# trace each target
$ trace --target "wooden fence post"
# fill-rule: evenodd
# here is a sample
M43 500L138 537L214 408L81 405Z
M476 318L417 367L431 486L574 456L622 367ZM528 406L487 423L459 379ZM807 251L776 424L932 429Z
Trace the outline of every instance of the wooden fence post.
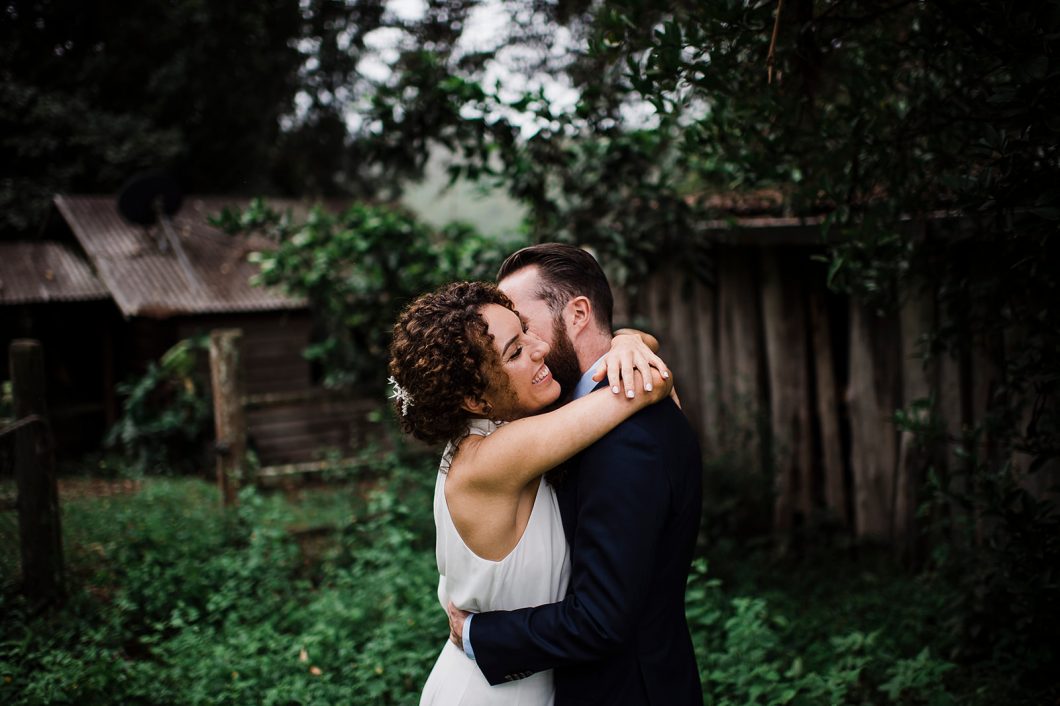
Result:
M811 521L814 509L811 416L807 348L807 330L803 284L791 267L785 265L784 254L773 249L762 253L762 306L766 357L770 388L771 440L771 457L766 461L773 467L776 494L774 504L774 529L786 531L794 528L796 515L801 515L803 526Z
M717 279L719 400L722 414L719 425L722 451L739 455L749 468L756 471L762 468L763 457L762 440L759 433L759 420L764 396L759 374L764 353L760 341L761 314L759 308L760 291L757 281L757 251L744 247L717 248Z
M693 385L697 385L700 405L700 440L705 454L711 456L719 453L720 441L720 433L719 426L721 414L719 408L718 361L716 323L716 290L700 282L694 282L694 331L698 344L696 348L696 364L693 370L697 373L690 381Z
M893 421L893 415L899 403L901 364L896 316L878 318L859 301L850 300L851 327L849 347L849 378L847 396L851 427L851 462L853 474L855 532L859 538L887 542L893 539L895 479L898 455L898 433Z
M936 385L936 374L933 363L928 368L924 352L920 350L921 339L931 331L935 321L935 301L932 293L912 291L908 293L900 309L902 360L901 364L902 392L901 405L908 410L915 401L929 398ZM932 464L932 449L926 448L914 432L902 430L899 439L894 515L894 547L899 558L913 564L917 559L916 515L920 499L919 493L927 468Z
M238 488L245 459L246 441L245 414L243 404L243 389L240 360L240 343L242 332L237 329L221 329L210 332L210 365L214 407L217 459L217 479L225 507L236 504Z
M845 527L850 527L850 515L845 477L840 426L840 407L832 349L832 333L823 286L817 285L810 292L810 312L813 359L815 369L817 408L820 431L825 504L831 517Z
M11 342L9 355L15 420L29 422L15 433L15 469L18 497L18 507L23 587L27 596L50 602L61 598L64 593L64 575L60 511L55 471L53 439L47 417L43 352L40 343L34 340L22 339Z

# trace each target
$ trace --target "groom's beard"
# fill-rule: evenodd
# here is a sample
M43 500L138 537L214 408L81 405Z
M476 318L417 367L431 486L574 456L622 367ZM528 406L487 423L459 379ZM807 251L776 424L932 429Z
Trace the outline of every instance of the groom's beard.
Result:
M582 376L578 359L572 343L567 334L560 318L556 316L553 320L553 343L550 352L545 361L553 377L561 386L561 402L568 401L573 394L574 389Z
M581 377L581 373L577 355L560 318L556 317L553 321L553 345L545 361L549 368L553 377L561 386L561 397L552 405L553 410L571 400L575 388ZM557 487L562 484L570 471L572 460L568 459L546 473L545 478L550 485Z

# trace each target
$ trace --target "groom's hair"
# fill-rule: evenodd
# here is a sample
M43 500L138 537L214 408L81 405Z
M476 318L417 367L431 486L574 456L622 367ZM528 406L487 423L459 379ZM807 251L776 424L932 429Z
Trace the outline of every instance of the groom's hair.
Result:
M497 276L498 282L520 270L534 265L538 268L542 284L537 296L547 303L554 316L558 315L570 300L583 295L590 301L598 326L609 334L612 330L613 298L607 278L596 259L587 250L561 243L543 243L524 248L510 255L502 264Z

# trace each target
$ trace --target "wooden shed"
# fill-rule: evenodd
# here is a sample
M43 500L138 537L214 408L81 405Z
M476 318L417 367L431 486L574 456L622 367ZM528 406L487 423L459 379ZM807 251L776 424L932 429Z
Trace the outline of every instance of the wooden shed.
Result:
M103 362L111 357L107 347L113 342L99 332L108 329L121 318L107 290L72 242L0 242L0 361L3 365L0 380L8 377L8 349L11 341L18 338L34 338L50 342L45 350L52 424L58 438L64 442L60 450L85 449L100 438L104 430L104 400L107 394L108 368Z
M248 413L249 442L265 464L307 461L329 448L344 449L351 437L351 405L317 400L314 372L302 354L312 337L312 318L304 300L249 283L256 268L246 260L251 251L272 247L262 236L231 236L210 225L207 218L227 208L246 207L248 199L189 196L172 220L183 253L178 258L156 225L144 228L124 220L112 196L59 195L54 200L57 217L49 229L52 241L7 245L0 253L0 318L4 356L10 339L32 336L42 341L48 356L53 416L76 420L69 431L59 434L60 451L71 457L98 446L105 429L117 418L120 402L113 391L116 383L138 373L179 340L222 327L242 330L242 372L246 394L252 403ZM273 207L305 212L306 204L274 199ZM78 391L71 395L66 380ZM33 269L17 264L29 260Z

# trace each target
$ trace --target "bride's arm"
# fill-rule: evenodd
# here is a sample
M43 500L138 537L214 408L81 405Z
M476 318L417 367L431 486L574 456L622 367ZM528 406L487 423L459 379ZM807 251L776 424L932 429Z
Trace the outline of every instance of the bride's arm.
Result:
M672 382L653 371L653 391L629 399L599 390L548 413L523 418L504 425L488 436L469 436L462 441L450 467L451 479L469 490L491 494L516 492L533 479L583 450L639 410L663 399L669 394Z

